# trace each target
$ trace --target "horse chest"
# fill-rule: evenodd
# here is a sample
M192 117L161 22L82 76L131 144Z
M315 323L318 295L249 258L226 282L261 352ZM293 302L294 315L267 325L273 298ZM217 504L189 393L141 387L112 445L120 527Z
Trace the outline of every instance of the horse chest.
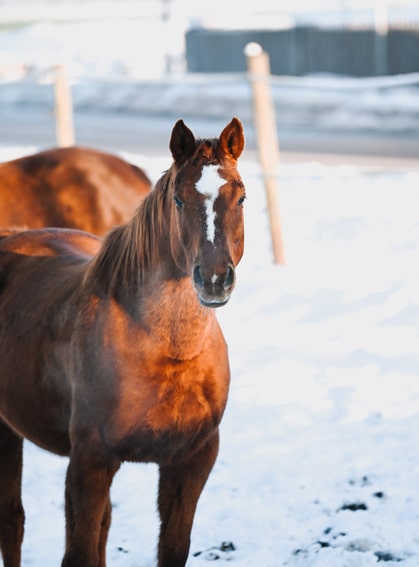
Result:
M223 364L207 367L202 360L164 364L160 363L155 367L154 372L148 375L146 380L142 380L136 386L127 384L120 392L120 403L121 411L117 412L115 424L118 431L123 432L122 443L125 460L163 462L180 456L197 446L218 427L226 404L230 376L228 367Z

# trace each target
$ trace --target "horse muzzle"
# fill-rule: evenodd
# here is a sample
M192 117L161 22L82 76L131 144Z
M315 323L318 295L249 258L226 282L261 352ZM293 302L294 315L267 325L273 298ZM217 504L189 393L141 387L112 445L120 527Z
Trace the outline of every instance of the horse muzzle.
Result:
M233 265L229 264L221 273L211 272L211 274L201 266L197 264L193 270L193 282L199 302L204 306L214 308L225 305L229 300L235 285L235 269Z

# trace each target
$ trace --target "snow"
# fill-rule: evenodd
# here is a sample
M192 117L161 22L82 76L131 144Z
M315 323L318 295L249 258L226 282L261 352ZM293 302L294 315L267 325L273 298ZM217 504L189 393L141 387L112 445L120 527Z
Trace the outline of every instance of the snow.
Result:
M282 567L371 567L380 561L412 567L419 566L418 432L419 428L418 332L419 314L419 217L419 172L366 170L347 165L330 167L310 163L278 167L278 183L287 263L282 267L272 263L264 190L258 163L244 161L239 168L247 187L245 256L238 268L238 284L229 305L217 312L229 346L232 375L231 393L221 429L220 455L199 503L192 536L190 567L204 565L213 558L239 566ZM158 524L155 507L158 472L154 466L123 464L112 487L113 520L108 547L110 567L154 566ZM26 444L24 471L24 498L27 514L23 566L59 564L63 548L63 485L67 461ZM142 164L153 177L168 166L169 159L125 155ZM232 542L235 550L219 551L221 542Z
M360 167L347 163L330 167L313 162L278 166L277 181L287 263L283 266L273 265L263 182L259 164L245 159L238 165L247 188L245 256L238 268L238 284L229 304L217 312L229 346L232 382L228 405L221 427L221 445L218 459L198 504L188 567L205 566L212 560L241 567L326 567L419 566L419 378L419 169ZM123 464L112 485L113 520L108 545L108 567L152 567L155 563L158 522L156 511L157 469L152 465ZM23 490L27 517L22 566L59 565L64 545L64 480L67 460L49 454L28 443L25 447ZM358 98L358 111L366 110L367 100L346 95L378 87L377 83L333 78L303 78L295 87L304 106L335 91L356 113L353 98ZM402 130L418 113L414 97L399 98L413 78L385 78L388 96L400 110L391 123ZM168 150L165 156L122 155L143 166L154 180L170 163ZM32 92L25 82L5 81L0 87L16 87L6 105L30 104ZM11 147L0 139L0 161L35 151L34 147ZM91 107L102 105L106 94L101 81L89 81ZM132 88L132 79L112 90L113 106L121 108L129 103L124 86ZM19 31L16 43L25 54L35 50L32 35ZM194 81L172 81L182 96L193 100ZM389 101L376 90L374 128L381 128L377 107ZM226 80L222 85L227 100L235 86ZM48 45L42 53L52 56ZM98 70L92 57L93 75ZM245 106L237 105L237 116ZM312 86L304 89L304 80Z

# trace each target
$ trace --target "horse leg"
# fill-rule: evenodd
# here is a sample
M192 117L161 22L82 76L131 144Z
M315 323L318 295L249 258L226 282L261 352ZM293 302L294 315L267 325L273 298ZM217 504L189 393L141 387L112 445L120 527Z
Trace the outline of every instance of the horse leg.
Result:
M21 499L22 465L23 440L10 429L4 422L0 421L0 549L2 554L4 567L20 567L21 557L21 548L24 531L24 512Z
M219 444L219 436L218 432L210 439L200 451L196 453L188 460L180 464L160 467L158 506L161 521L158 551L158 567L184 567L188 556L190 544L190 535L196 508L199 497L216 460Z
M99 541L99 560L98 567L106 567L106 547L109 529L111 524L111 518L112 508L111 501L109 495L105 508L101 524L100 536Z
M111 465L107 460L98 458L94 448L88 447L83 454L72 453L67 471L65 496L66 512L66 550L62 563L62 567L106 567L106 545L111 515L110 488L114 475L119 467L119 463ZM94 458L89 458L86 452L91 452Z

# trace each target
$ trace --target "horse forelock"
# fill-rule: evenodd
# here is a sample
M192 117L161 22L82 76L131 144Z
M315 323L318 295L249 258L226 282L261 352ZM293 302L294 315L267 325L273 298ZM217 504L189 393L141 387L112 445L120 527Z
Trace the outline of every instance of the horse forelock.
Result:
M216 139L198 139L196 143L196 147L195 151L191 157L189 161L192 165L202 165L202 166L214 163L218 160L217 154L216 153L217 143Z
M216 165L223 166L231 163L231 159L223 152L221 147L217 138L209 138L207 139L198 139L196 142L196 148L194 152L186 162L185 161L184 167L190 165L198 167L203 167L207 165Z

